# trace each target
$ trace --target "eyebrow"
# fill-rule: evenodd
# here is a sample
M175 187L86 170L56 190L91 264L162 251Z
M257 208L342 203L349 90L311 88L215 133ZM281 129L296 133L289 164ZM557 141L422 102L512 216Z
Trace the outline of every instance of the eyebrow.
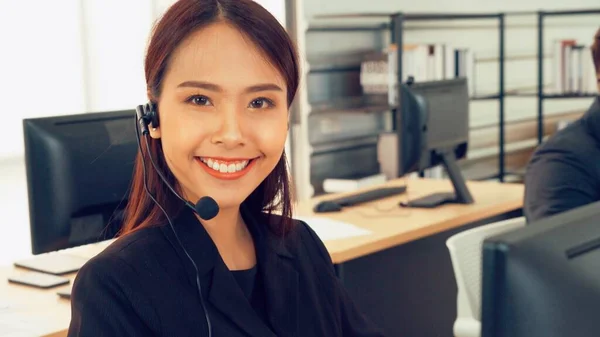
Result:
M184 87L199 88L211 91L220 92L224 90L219 86L212 83L200 81L186 81L179 84L178 87ZM283 91L283 89L277 85L272 83L265 83L263 84L259 84L248 87L244 90L247 93L252 93L266 91Z

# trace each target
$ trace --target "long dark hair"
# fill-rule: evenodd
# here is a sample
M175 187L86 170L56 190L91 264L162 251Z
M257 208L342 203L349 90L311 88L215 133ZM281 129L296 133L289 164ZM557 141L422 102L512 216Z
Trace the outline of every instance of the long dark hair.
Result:
M299 71L297 51L292 41L278 21L263 7L251 0L180 0L173 4L153 28L145 59L145 73L149 100L156 102L160 96L163 79L173 52L184 39L192 33L215 22L224 21L230 23L257 45L274 67L278 69L286 81L287 89L287 103L289 108L295 96L299 82ZM167 221L162 212L147 195L144 188L144 170L142 156L145 158L148 189L171 217L175 216L181 209L183 203L170 192L152 166L146 150L137 154L129 200L125 210L124 222L120 236L142 228L163 224ZM272 231L278 235L285 235L292 227L292 197L291 184L287 169L287 160L284 152L275 168L247 198L243 203L244 207L255 215L268 214L267 223ZM177 184L165 161L160 139L148 139L150 150L157 166L172 185ZM280 221L272 221L272 214L277 211L281 214ZM141 139L144 148L145 139Z
M599 28L594 37L594 41L591 48L592 52L592 56L594 63L597 77L597 81L600 86L600 28Z

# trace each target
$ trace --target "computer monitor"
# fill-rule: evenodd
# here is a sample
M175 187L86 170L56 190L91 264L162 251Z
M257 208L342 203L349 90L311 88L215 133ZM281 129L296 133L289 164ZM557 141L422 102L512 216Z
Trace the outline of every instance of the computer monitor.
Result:
M468 143L469 123L469 98L466 78L416 83L404 83L400 85L399 106L395 113L396 127L394 132L381 134L378 143L378 156L381 167L386 176L401 177L409 173L422 171L443 164L454 187L454 192L437 193L407 202L402 206L413 207L435 207L445 203L459 203L468 204L473 202L473 198L468 189L456 161L466 156Z
M135 130L135 112L131 110L99 113L92 113L55 117L23 119L23 124L31 235L32 253L36 254L48 252L112 238L120 228L122 210L125 206L138 147Z
M482 310L481 315L482 337L571 337L596 336L600 334L600 322L598 315L600 304L600 201L592 204L535 222L514 231L485 240L483 245L482 274Z

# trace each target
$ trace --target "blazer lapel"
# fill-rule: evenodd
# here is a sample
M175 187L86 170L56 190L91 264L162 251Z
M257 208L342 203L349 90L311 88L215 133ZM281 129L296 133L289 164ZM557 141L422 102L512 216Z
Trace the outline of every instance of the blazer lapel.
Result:
M209 317L212 311L216 309L246 333L253 337L275 337L263 322L255 311L221 258L216 246L200 222L191 210L183 209L175 220L175 227L179 239L196 264L201 280L205 280L202 291L206 301L212 305L209 311ZM180 258L186 267L187 278L191 286L196 287L196 271L185 253L181 249L169 226L163 226L163 232L175 248Z
M227 268L223 262L219 261L215 265L212 278L212 284L209 293L208 299L210 303L224 315L249 335L255 337L264 337L275 336L262 321L241 290L232 274Z
M222 260L214 243L200 222L190 210L183 209L175 221L178 237L196 264L201 278L211 280L209 289L203 288L207 300L212 306L248 334L254 337L298 337L298 297L299 275L294 265L295 257L284 244L284 240L273 235L268 230L268 218L261 213L253 215L242 206L242 214L255 242L259 273L264 287L266 309L269 322L275 333L275 336L263 322L241 290L234 277ZM189 283L195 286L196 273L186 255L178 246L177 240L168 227L163 227L164 234L172 243L185 265Z
M298 336L298 297L299 275L294 265L295 258L284 244L284 240L269 233L267 227L266 217L262 216L258 218L247 216L245 220L256 241L256 249L259 262L259 270L264 285L266 305L269 321L278 337Z

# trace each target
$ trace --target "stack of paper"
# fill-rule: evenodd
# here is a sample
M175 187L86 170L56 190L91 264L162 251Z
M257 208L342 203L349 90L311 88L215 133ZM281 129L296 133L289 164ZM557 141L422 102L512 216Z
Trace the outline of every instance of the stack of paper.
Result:
M364 229L348 223L331 219L324 217L296 217L296 219L303 221L309 225L316 233L322 241L326 241L335 240L359 236L367 235L371 233L370 231Z
M44 317L40 322L37 315L33 314L22 308L14 306L11 304L6 302L0 301L0 336L5 337L35 337L40 336L43 332L39 330L41 325L39 323L43 321Z

